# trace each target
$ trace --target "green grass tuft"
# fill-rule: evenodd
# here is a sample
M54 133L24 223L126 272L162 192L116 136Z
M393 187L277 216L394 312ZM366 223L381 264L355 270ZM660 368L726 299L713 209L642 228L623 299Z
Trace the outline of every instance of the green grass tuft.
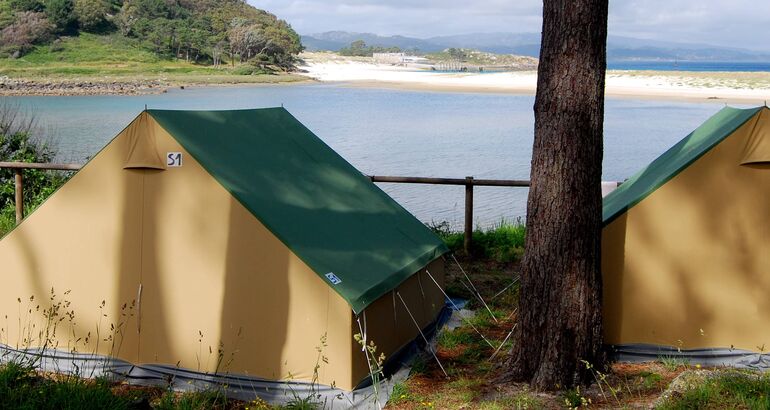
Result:
M448 349L453 349L461 345L473 343L477 337L470 329L456 329L454 330L445 330L440 333L438 337L438 343L440 347Z
M657 359L664 367L667 371L671 372L675 371L680 368L688 366L688 362L684 359L680 357L668 356L662 356Z
M766 409L770 408L770 377L766 374L745 373L736 371L728 371L722 374L715 375L702 382L695 385L681 393L673 395L661 404L658 409L669 410L709 408L733 408Z
M471 254L494 260L498 262L510 262L518 260L523 256L525 235L525 224L518 218L515 222L503 220L491 228L486 230L477 228L472 235L472 245ZM453 231L448 222L428 225L445 243L453 252L463 248L464 236L462 232Z
M133 400L129 397L116 396L112 391L109 383L102 380L87 380L72 376L59 378L55 381L38 376L30 366L12 362L0 366L0 407L12 409L127 409L131 408Z

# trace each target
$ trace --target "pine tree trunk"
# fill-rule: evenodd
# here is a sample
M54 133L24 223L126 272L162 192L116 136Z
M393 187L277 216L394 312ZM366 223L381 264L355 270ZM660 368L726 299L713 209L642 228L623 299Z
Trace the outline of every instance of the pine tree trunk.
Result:
M600 248L601 220L601 170L603 150L603 124L608 0L545 0L542 40L535 107L535 136L527 214L526 252L522 264L518 327L510 366L512 379L526 381L540 389L557 389L588 383L592 377L585 362L595 366L603 364L602 347Z

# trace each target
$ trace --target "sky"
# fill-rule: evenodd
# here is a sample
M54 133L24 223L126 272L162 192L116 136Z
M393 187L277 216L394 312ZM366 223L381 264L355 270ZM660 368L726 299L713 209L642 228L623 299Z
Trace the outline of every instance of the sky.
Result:
M541 27L542 0L302 0L247 0L254 6L268 11L287 21L301 34L310 34L336 30L372 33L382 35L401 35L420 38L436 36L482 32L539 32ZM655 40L705 44L770 51L770 0L610 0L609 33L613 35Z

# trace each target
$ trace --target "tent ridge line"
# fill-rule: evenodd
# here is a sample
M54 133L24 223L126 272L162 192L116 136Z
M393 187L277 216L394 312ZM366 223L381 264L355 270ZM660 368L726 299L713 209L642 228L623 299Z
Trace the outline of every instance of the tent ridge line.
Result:
M617 219L621 215L637 205L646 198L679 174L685 169L712 150L716 146L720 144L737 130L757 115L761 111L763 107L757 107L752 109L744 109L747 111L754 111L753 113L730 130L726 132L724 136L707 145L703 150L689 160L684 162L672 172L654 185L641 195L623 206L615 212L603 219L602 227L606 227ZM692 137L697 129L685 137L654 160L651 164L665 155L670 150ZM629 183L632 185L635 181ZM628 184L629 182L623 183Z

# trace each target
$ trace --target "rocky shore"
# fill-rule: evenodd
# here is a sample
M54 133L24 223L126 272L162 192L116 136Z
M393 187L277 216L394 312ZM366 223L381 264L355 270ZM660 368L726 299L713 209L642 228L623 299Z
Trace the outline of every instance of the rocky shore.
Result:
M43 96L100 95L135 95L164 93L172 85L158 80L131 80L123 81L107 80L103 81L85 80L47 80L43 81L35 80L16 79L7 77L0 77L0 96L28 96L32 95Z

